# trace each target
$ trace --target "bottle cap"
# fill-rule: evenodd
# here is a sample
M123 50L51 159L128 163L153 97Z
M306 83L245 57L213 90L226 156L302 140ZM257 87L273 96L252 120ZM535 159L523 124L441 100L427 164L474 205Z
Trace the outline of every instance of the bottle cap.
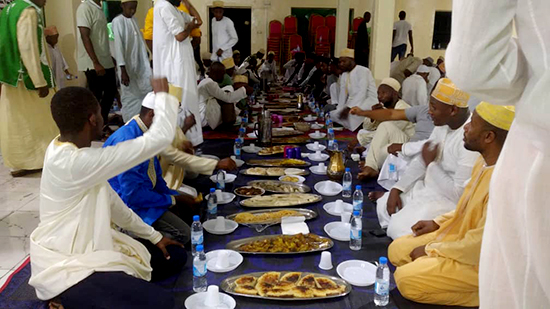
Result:
M353 210L353 216L359 216L360 215L360 211L359 210L355 210L354 212Z
M239 131L245 132L245 128L243 127L244 128L240 128Z
M210 188L210 193L214 193L216 189L214 188Z
M345 172L350 172L350 168L345 168Z
M329 133L333 133L334 132L333 128L329 128L328 131Z
M205 250L204 249L203 245L197 245L196 250L198 252Z
M236 141L234 142L240 142L240 139L238 138L234 140Z
M388 263L386 262L388 262L386 257L380 257L379 259L379 263L383 265L386 264Z
M362 190L361 185L356 185L356 190L361 190L361 188Z
M193 221L200 221L200 217L198 215L194 215L193 217Z

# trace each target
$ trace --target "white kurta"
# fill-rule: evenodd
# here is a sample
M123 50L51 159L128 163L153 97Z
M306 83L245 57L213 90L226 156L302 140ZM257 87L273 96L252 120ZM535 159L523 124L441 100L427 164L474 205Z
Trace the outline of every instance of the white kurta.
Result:
M428 94L431 94L432 91L435 86L441 77L441 73L440 72L437 68L433 67L428 67L429 71L428 82L429 80L428 87Z
M402 94L403 100L413 106L428 105L429 103L428 88L429 86L423 78L420 75L414 74L404 80L402 84Z
M238 41L238 36L236 31L232 20L224 16L219 22L214 17L211 24L212 32L212 53L211 60L220 62L227 58L232 57L233 53L232 49ZM217 52L220 48L223 50L222 56L217 56Z
M176 35L184 31L187 23L192 22L192 19L190 15L179 10L166 0L157 0L154 7L153 34L153 72L155 76L166 76L170 84L182 89L181 106L178 117L178 125L182 128L185 117L192 113L195 117L197 124L190 129L186 134L189 141L195 146L203 142L202 128L198 123L200 118L198 97L196 69L192 45L189 36L183 42L178 42L175 38Z
M389 217L387 210L387 203L389 192L377 201L377 211L380 225L387 228L387 235L394 239L411 233L411 228L418 220L432 220L437 216L453 210L461 196L469 178L474 164L480 153L465 150L463 143L464 125L454 131L447 126L435 127L429 139L432 143L439 144L440 153L435 161L426 166L420 154L411 162L402 178L394 187L402 191L401 197L403 209Z
M292 59L286 63L283 67L285 70L284 81L290 85L291 85L301 80L305 70L305 63L304 63L300 66L299 70L295 75L294 72L298 69L296 66L296 59Z
M454 0L452 38L446 54L446 65L448 76L460 87L478 98L495 104L516 105L516 117L494 171L490 188L490 196L481 253L479 277L480 285L480 308L550 308L550 249L548 238L550 231L550 192L548 188L550 173L550 128L548 100L550 96L550 18L550 0L500 0L474 1ZM518 39L512 38L514 20Z
M128 122L134 116L140 113L142 102L146 95L152 91L151 83L150 79L152 74L146 45L135 18L126 18L121 14L112 20L113 32L115 38L114 43L115 48L114 50L116 62L118 67L125 66L130 82L128 86L120 85L121 92L122 114L124 122ZM118 69L119 80L121 80L121 70Z
M107 180L158 154L169 146L175 136L177 106L179 102L173 97L161 92L156 97L155 117L151 129L142 136L107 148L77 148L73 143L60 143L56 137L49 146L46 153L40 188L40 223L30 236L30 249L32 274L29 284L35 288L38 298L45 300L53 298L97 271L122 271L130 275L146 280L151 279L150 255L145 247L137 241L113 228L112 223L154 243L160 241L162 235L144 222L130 209L124 203L109 185Z
M363 123L364 117L349 114L347 119L340 118L340 112L346 108L358 107L364 110L370 110L372 106L378 103L377 87L371 72L368 68L358 65L356 65L352 71L343 73L340 77L340 89L337 109L331 112L331 118L333 121L342 125L349 130L354 131Z
M242 87L235 91L231 92L227 92L223 90L219 87L218 83L210 78L206 78L199 83L198 88L200 104L200 124L204 126L208 125L207 120L206 109L208 101L213 98L220 101L228 103L236 103L243 99L247 97L246 90L244 87ZM221 123L221 118L219 120Z
M275 62L274 60L270 63L266 60L260 67L258 71L259 76L263 79L265 78L268 82L272 82L277 81L278 77L276 60Z
M55 82L57 89L61 89L65 87L66 73L64 71L70 69L66 62L62 54L57 45L53 47L49 44L47 44L50 56L51 62L51 68L53 72L55 78Z

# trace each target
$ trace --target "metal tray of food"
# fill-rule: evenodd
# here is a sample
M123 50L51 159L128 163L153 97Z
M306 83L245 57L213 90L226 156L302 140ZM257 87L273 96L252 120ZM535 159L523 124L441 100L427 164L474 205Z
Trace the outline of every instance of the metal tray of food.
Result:
M264 189L266 192L277 193L307 193L311 191L310 187L304 184L292 183L275 180L255 180L247 183L248 186L252 186Z
M279 272L257 272L234 276L225 279L221 282L220 287L223 291L231 295L268 300L285 301L311 301L342 297L346 296L351 292L352 288L351 284L340 278L317 273L281 271ZM261 276L268 273L278 273L278 278L282 279L285 275L301 274L297 282L299 283L303 277L311 275L315 278L324 278L329 279L337 285L339 290L337 291L332 290L331 292L336 292L337 293L324 296L314 297L294 297L288 295L277 297L254 295L236 292L239 287L237 284L238 280L243 277L254 277L254 287L259 286L256 283ZM301 290L304 293L308 293L308 291ZM314 288L306 287L309 290ZM315 290L318 292L324 290ZM267 281L263 281L268 283Z
M260 196L264 194L265 192L265 190L261 188L257 187L248 186L245 186L237 188L234 190L234 194L241 197L250 198L256 196ZM251 194L254 193L250 191L253 191L251 190L258 191L257 194ZM246 191L248 194L243 193L243 191Z
M311 166L311 163L300 159L253 159L246 162L250 166L273 167L307 167Z
M310 142L312 140L308 137L304 136L300 136L296 137L276 137L272 138L272 143L275 144L306 144Z
M255 167L257 168L253 168L258 172L254 173L249 173L250 168L248 169L241 169L239 172L240 174L248 176L261 177L278 177L283 176L285 175L284 170L287 168L282 168L282 171L275 170L271 170L271 174L268 174L267 168L259 167ZM290 175L293 176L306 176L310 174L310 171L307 169L303 169L303 172L301 173ZM280 168L275 168L278 169Z
M226 244L226 249L233 250L243 254L249 254L258 255L256 254L281 255L296 254L316 252L328 250L334 246L334 242L329 238L309 233L311 234L284 235L280 234L272 235L263 235L234 240ZM244 245L255 243L253 242L258 242L258 246L262 247L265 251L246 250L240 247ZM275 244L270 245L265 243L278 238L283 238L285 241L279 241ZM289 250L297 248L294 246L306 246L307 248L303 250L291 251ZM293 243L292 248L284 245L290 242ZM265 247L271 247L268 249ZM267 251L268 250L274 250L272 251Z
M263 148L258 153L258 155L263 156L270 156L284 153L284 148L286 147L290 147L294 148L299 146L296 145L279 145L275 146Z
M304 205L318 202L322 200L322 196L315 194L305 193L293 193L289 194L275 194L263 196L259 196L248 199L242 200L240 201L240 205L244 207L257 208L275 208L295 206Z
M290 216L303 216L307 220L309 220L317 217L319 215L314 211L309 209L301 208L285 208L284 210L278 209L270 209L249 211L241 212L230 215L225 218L231 220L232 220L242 225L250 227L255 229L259 232L263 231L268 227L274 225L280 224L283 217ZM249 216L258 216L260 220L253 221L254 218ZM275 215L276 217L269 218L270 215ZM264 217L262 221L261 215L265 215L265 219ZM248 218L239 218L243 216L248 216Z

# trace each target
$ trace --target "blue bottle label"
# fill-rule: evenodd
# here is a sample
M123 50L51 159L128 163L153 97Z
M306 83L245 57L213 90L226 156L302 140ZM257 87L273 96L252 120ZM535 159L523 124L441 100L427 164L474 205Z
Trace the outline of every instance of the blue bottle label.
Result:
M196 277L201 277L205 275L207 271L206 263L203 263L204 267L202 267L202 264L199 268L195 265L193 265L193 275Z
M355 231L351 229L350 230L350 239L361 239L362 237L362 232L361 230L353 232Z
M192 235L191 239L192 243L192 244L196 244L199 245L203 243L203 235L201 234L197 234L199 235Z
M240 154L241 156L241 149L237 148L235 150L235 155L239 156Z
M356 201L354 201L353 204L353 209L354 211L356 210L360 210L358 211L362 210L362 202Z
M389 284L384 282L380 283L378 281L376 282L375 283L375 293L379 295L385 296L389 294Z

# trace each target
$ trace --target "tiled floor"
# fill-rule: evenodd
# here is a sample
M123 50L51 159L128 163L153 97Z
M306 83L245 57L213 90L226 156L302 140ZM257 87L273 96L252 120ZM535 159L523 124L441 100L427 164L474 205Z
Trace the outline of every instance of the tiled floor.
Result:
M3 165L3 161L0 155L0 288L8 278L21 264L29 254L29 236L32 232L39 222L39 195L40 173L16 179L12 178L7 168Z

